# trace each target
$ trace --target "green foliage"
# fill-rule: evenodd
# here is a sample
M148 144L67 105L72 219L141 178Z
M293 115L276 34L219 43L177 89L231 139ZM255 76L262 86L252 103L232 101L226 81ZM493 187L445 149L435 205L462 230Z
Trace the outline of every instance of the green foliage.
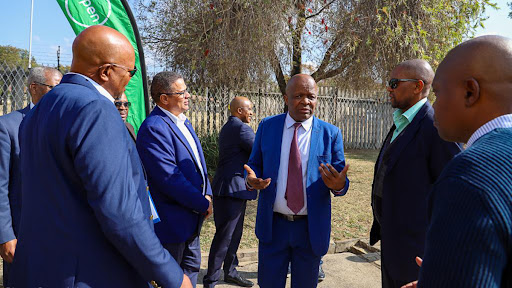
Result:
M496 4L488 0L282 0L269 1L231 0L183 0L179 1L157 0L138 0L141 24L145 41L170 68L182 72L189 82L199 84L246 87L251 84L259 84L277 80L282 93L289 77L297 73L310 73L317 82L326 79L335 80L340 84L363 87L368 85L367 79L371 79L376 83L383 83L392 68L398 63L407 59L419 58L429 61L435 68L449 50L474 34L477 28L484 24L486 8L496 8Z
M209 178L213 180L218 164L219 151L218 148L218 142L219 134L215 132L214 133L199 136L199 138L204 155L208 173Z
M27 50L11 46L0 46L0 63L5 63L10 66L21 66L26 69L28 66L28 54L29 54ZM31 63L33 67L37 65L36 61L34 57L32 57Z

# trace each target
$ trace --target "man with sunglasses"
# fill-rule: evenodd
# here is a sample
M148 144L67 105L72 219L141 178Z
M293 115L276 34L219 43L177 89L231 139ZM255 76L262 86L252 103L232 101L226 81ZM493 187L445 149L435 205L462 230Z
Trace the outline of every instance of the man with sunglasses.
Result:
M373 245L381 239L382 286L396 288L417 279L419 269L414 260L416 256L422 256L423 254L427 224L427 195L446 164L461 150L457 144L441 140L433 123L433 109L427 100L432 84L434 73L430 65L424 60L415 59L400 63L391 72L387 88L392 108L397 108L393 115L393 125L386 137L376 162L372 190L372 206L374 219L370 235L370 244Z
M154 280L162 287L190 287L190 281L168 252L163 248L154 232L146 183L138 154L113 103L115 98L121 96L135 70L135 52L129 41L124 35L109 27L98 25L89 27L79 34L73 42L71 72L64 76L60 84L46 95L25 117L20 127L20 147L23 182L22 188L23 200L19 238L11 272L11 287L150 287L149 281Z
M0 255L3 259L3 275L4 287L8 286L8 277L10 265L13 259L17 241L21 210L21 175L18 137L20 124L25 116L43 96L59 83L62 77L62 73L54 68L40 66L32 68L29 73L28 80L28 91L31 97L31 102L23 109L15 111L0 117L0 244Z
M124 92L119 98L114 101L114 103L124 123L133 140L136 141L136 136L134 128L131 124L127 122L128 112L129 114L129 109L132 103L128 101L127 97Z
M161 221L155 224L155 231L163 246L168 250L191 280L194 288L196 284L201 260L199 236L203 221L213 213L212 198L212 191L208 178L203 151L198 138L190 122L184 114L189 108L189 101L190 97L183 77L177 73L164 71L154 76L151 86L151 97L157 105L142 124L138 132L137 149L148 176L149 188Z

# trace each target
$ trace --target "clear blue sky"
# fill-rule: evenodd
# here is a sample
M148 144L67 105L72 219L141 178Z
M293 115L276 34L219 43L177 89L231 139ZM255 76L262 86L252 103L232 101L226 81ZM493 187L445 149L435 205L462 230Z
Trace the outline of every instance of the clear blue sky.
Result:
M70 64L71 58L71 45L75 36L59 6L55 0L34 0L33 44L32 48L33 54L39 63L50 65L56 65L57 54L56 56L57 47L61 45L61 63L65 64ZM4 12L0 20L0 26L3 30L0 34L0 45L10 45L21 48L28 49L29 41L30 7L32 0L4 0L0 2L0 10ZM476 35L491 34L498 34L512 38L512 19L506 17L510 11L507 5L507 1L512 2L512 0L498 0L497 3L500 8L499 10L489 9L486 14L490 17L485 23L486 28L477 30ZM151 58L146 60L150 72L159 67L153 67L154 63ZM129 1L133 6L133 0Z

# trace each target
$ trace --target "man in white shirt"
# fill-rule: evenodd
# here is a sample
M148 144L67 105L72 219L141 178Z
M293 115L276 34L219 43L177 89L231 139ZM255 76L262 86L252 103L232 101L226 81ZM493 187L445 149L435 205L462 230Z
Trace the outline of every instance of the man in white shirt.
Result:
M288 82L284 99L288 107L288 113L272 116L262 120L258 129L249 161L245 168L247 172L246 182L248 187L260 190L256 223L256 234L259 240L258 283L260 287L285 287L288 263L291 263L291 287L316 287L318 280L320 258L328 251L330 233L331 213L330 209L331 193L335 196L343 196L347 191L350 184L346 175L348 167L345 163L342 135L340 129L313 116L317 101L318 88L312 76L299 74L292 77Z
M190 96L182 76L172 72L159 72L153 79L151 87L151 95L157 106L143 123L138 133L137 146L140 156L148 175L149 187L158 212L160 216L161 222L155 224L155 231L164 247L171 253L195 286L200 266L201 255L200 251L199 234L203 221L212 214L213 210L211 200L212 190L207 176L206 165L200 142L191 125L183 113L189 109L189 100Z

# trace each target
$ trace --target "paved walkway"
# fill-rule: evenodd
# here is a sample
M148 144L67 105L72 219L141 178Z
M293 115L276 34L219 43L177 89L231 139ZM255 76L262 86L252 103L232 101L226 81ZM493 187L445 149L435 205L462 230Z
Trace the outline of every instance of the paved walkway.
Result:
M317 286L321 288L377 288L381 287L380 269L380 258L377 252L363 255L358 255L348 252L343 253L329 254L323 257L323 268L327 278ZM240 263L238 270L245 277L257 284L257 261ZM206 271L206 267L202 267L197 288L202 288L202 278ZM221 281L216 287L223 288L234 288L238 286L225 283ZM286 288L290 287L290 279L288 279ZM4 287L1 284L1 277L0 280L0 287ZM1 261L0 262L0 274L1 272ZM202 265L206 266L206 262Z
M363 256L359 256L349 252L344 253L330 254L323 257L323 268L327 278L317 286L321 288L381 288L380 259L377 254L373 255L367 254ZM255 283L257 283L257 262L248 262L240 264L238 270L241 274ZM223 288L234 288L238 286L225 283L221 281L216 287ZM202 277L206 271L202 268L199 278L198 288L202 287ZM290 287L290 279L288 279L286 287Z

